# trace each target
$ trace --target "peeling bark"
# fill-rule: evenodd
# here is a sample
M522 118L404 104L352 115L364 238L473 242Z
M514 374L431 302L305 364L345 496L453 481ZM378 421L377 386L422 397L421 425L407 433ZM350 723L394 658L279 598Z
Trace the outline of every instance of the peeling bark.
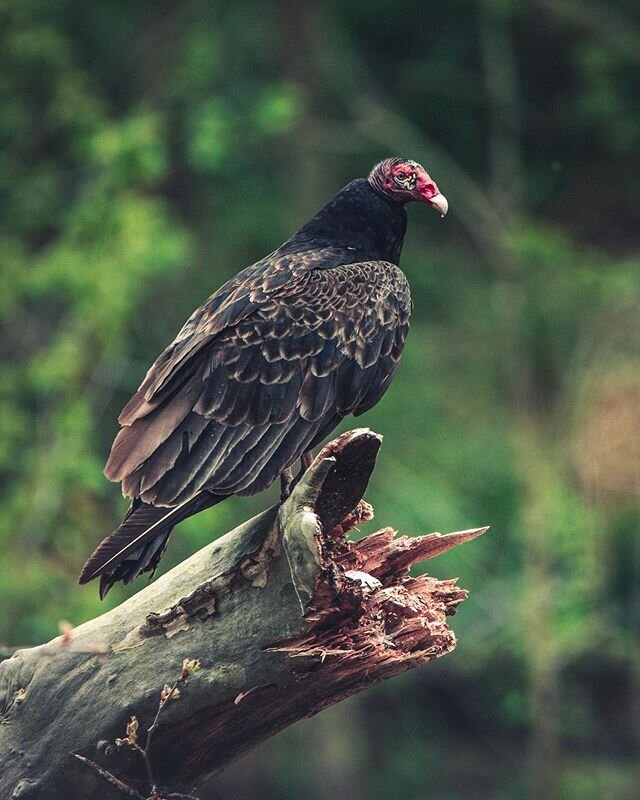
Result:
M168 791L190 792L207 777L282 728L356 692L452 651L457 641L446 620L467 595L453 580L441 581L429 576L409 577L408 567L482 534L485 527L441 536L397 537L389 527L356 542L346 540L347 531L373 516L371 507L361 499L374 466L382 438L364 428L340 436L325 447L282 506L269 509L208 546L116 608L45 645L20 651L0 665L0 796L15 798L87 798L102 800L127 796L148 796L150 790L140 754L112 743L124 734L128 718L135 713L143 731L154 718L162 685L179 675L183 658L198 658L203 667L161 714L150 756L157 782ZM109 772L115 780L106 780L101 770Z

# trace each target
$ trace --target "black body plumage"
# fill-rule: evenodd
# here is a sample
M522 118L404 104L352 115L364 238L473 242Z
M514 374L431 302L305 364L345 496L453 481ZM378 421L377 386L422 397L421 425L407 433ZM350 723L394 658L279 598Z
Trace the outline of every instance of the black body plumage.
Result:
M394 203L364 179L348 184L276 251L233 277L194 312L177 336L155 362L119 417L122 427L114 443L104 474L112 480L122 482L123 492L133 503L122 525L104 540L87 562L80 577L81 584L101 574L101 596L118 580L127 581L157 565L172 527L181 520L233 494L250 495L269 487L289 466L326 437L347 414L360 415L374 405L386 391L394 375L408 331L411 306L409 286L398 265L406 227L404 203Z

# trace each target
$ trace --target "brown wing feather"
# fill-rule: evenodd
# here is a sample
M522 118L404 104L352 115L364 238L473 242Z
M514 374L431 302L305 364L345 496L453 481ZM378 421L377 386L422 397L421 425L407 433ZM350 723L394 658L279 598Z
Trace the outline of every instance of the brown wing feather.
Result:
M212 297L185 325L175 342L161 355L122 414L127 423L117 437L105 472L111 479L123 480L124 493L152 504L174 506L204 489L219 494L250 494L266 487L311 444L349 413L361 413L378 401L390 383L406 337L410 312L408 283L398 268L385 262L367 262L296 274L285 268L273 271L268 280L249 271L246 278Z
M112 481L121 481L155 452L158 448L178 427L191 411L202 390L201 386L193 380L186 390L155 409L156 413L148 413L129 426L122 427L114 441L109 459L105 468L105 475Z
M141 385L120 414L119 421L122 425L130 425L136 420L152 412L169 396L177 391L192 371L191 363L219 333L232 328L266 303L271 295L292 284L303 283L306 275L318 265L329 266L334 260L336 264L343 250L336 248L312 248L291 254L273 253L240 272L216 291L209 299L192 314L174 340L156 360L147 373Z

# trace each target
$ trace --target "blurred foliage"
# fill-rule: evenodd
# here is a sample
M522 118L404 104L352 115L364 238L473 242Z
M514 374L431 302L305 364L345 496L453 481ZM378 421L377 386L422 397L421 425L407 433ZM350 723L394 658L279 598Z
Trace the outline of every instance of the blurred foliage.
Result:
M237 270L273 249L342 185L388 154L405 154L426 164L451 202L446 222L422 208L413 208L402 262L414 289L415 317L402 366L390 393L361 421L385 435L385 445L368 495L383 522L412 534L491 523L491 534L427 566L443 577L456 573L472 592L454 625L461 641L456 654L285 733L211 788L210 797L276 797L458 797L635 798L640 760L640 136L640 6L631 0L490 0L326 2L146 2L55 0L1 0L0 5L0 351L0 544L0 641L25 645L51 638L61 618L77 623L102 611L95 586L77 587L74 579L93 545L119 522L126 504L101 474L120 410L152 361L195 306ZM271 502L271 495L230 501L183 524L170 545L164 569ZM128 593L118 588L108 598L114 605Z

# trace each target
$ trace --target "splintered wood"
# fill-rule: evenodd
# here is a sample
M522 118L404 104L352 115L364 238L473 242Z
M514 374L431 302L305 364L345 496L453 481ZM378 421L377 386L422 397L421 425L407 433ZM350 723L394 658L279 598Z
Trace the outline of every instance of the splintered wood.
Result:
M370 504L362 503L324 537L325 567L318 581L315 594L306 614L309 629L272 645L269 651L282 652L299 659L320 659L333 680L361 670L363 660L367 663L366 685L371 685L391 675L450 652L456 645L455 635L446 623L446 617L454 614L458 606L467 596L467 591L458 587L455 579L442 581L427 575L412 577L407 573L412 564L431 558L484 533L488 528L479 528L443 535L435 533L419 537L397 536L393 529L385 528L356 542L346 541L345 534L359 522L373 518ZM311 664L294 667L298 673L303 673ZM326 565L328 552L332 563Z

